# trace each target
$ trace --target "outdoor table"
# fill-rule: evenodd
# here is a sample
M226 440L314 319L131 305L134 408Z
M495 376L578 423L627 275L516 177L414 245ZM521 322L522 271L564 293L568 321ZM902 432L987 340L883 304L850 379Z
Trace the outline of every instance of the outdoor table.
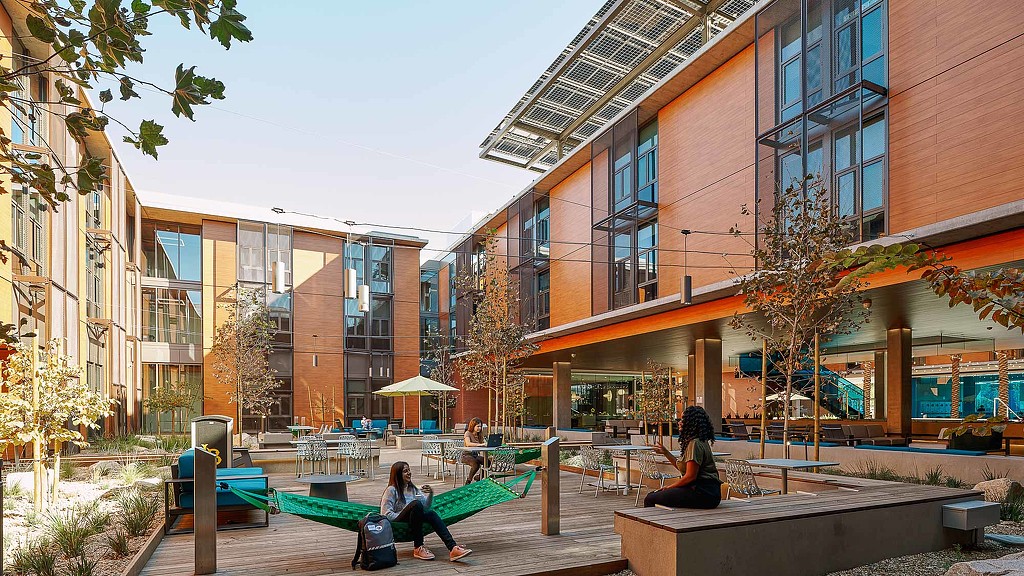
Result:
M732 454L728 452L716 452L712 452L713 457L726 457ZM681 457L682 451L680 450L673 450L669 452L676 458Z
M314 430L312 426L293 425L285 427L290 431L294 437L298 437L302 432L306 432Z
M465 447L465 452L483 452L485 457L484 464L482 468L484 477L488 477L488 471L487 452L491 452L499 450L511 448L508 446L478 446L476 447Z
M323 441L328 445L332 445L351 444L360 441L356 439L332 439ZM300 440L293 440L289 441L290 444L295 445L308 443L308 440L298 439ZM371 448L376 447L371 439Z
M610 445L606 446L594 446L595 449L604 450L621 451L625 453L626 461L626 481L625 485L615 484L611 488L617 490L623 487L623 494L628 495L631 486L631 453L635 451L650 451L654 449L652 446L628 445Z
M347 482L359 480L360 476L333 474L314 474L309 476L299 477L296 481L309 484L309 496L327 499L348 502L347 486Z
M746 461L751 465L781 470L782 480L782 494L788 494L788 470L804 470L812 468L836 466L841 464L837 462L830 462L780 458L778 459L754 459Z

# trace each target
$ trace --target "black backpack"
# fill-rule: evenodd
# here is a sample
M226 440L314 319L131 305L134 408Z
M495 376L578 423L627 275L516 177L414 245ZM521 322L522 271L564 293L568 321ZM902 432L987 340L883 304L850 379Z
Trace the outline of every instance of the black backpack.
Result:
M374 513L370 513L358 522L358 544L352 563L352 568L356 569L357 563L363 570L376 570L396 566L398 562L396 548L390 521L384 516Z

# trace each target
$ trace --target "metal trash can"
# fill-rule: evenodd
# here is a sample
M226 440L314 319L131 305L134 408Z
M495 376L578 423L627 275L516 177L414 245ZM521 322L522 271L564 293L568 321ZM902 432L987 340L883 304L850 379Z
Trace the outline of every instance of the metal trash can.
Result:
M200 447L214 454L217 458L217 468L231 468L233 459L233 444L232 440L233 428L233 418L220 415L206 415L191 419L191 447Z

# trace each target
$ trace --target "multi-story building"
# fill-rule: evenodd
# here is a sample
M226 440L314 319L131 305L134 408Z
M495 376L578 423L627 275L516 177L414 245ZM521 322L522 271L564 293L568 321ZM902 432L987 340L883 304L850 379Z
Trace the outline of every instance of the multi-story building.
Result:
M535 409L555 408L546 424L588 426L630 410L635 382L651 359L671 368L679 396L726 416L758 413L755 383L743 360L760 345L727 326L732 315L745 313L734 278L752 271L759 216L778 190L806 173L820 176L832 192L836 209L849 219L858 242L916 242L939 248L965 269L1019 265L1024 258L1024 102L1019 81L1024 75L1024 13L991 2L960 13L924 0L780 0L770 1L608 0L484 141L481 157L542 172L533 183L457 243L439 275L442 283L479 263L484 234L495 229L501 255L519 281L523 320L532 324L538 349L527 365L551 380ZM844 416L885 418L893 432L910 432L913 418L951 413L950 355L970 357L985 383L960 388L961 413L984 405L990 413L997 390L997 358L1009 356L1009 405L1020 413L1024 380L1017 358L1024 340L964 307L951 309L914 275L896 271L871 277L872 321L856 333L831 340L826 358L844 376ZM440 318L462 333L471 311L454 292L441 298ZM486 406L470 393L462 403L462 417L482 413ZM692 278L692 305L681 303L681 281Z
M35 333L42 343L54 338L83 368L84 376L95 390L117 400L115 416L105 421L99 433L183 429L183 419L200 414L236 415L237 406L228 400L235 385L216 379L210 352L216 329L226 321L229 302L239 290L256 290L265 295L275 330L270 363L279 382L272 414L265 423L247 415L242 417L242 429L281 429L296 421L314 424L361 417L394 418L392 399L372 394L385 385L416 375L420 368L420 249L427 243L416 238L376 232L354 234L324 224L330 220L298 217L276 211L149 192L140 203L110 141L99 133L80 146L67 134L60 115L69 112L46 95L57 93L51 73L33 75L16 96L30 102L0 120L15 149L76 167L84 155L103 158L109 177L97 191L51 208L35 191L17 187L0 207L0 235L11 248L9 262L0 271L0 322L18 325L20 334ZM0 57L27 65L51 55L25 28L26 7L4 1L0 5ZM192 408L153 414L145 402L157 389L180 386L195 393ZM368 310L362 311L356 298L342 294L346 269L354 269L357 284L369 286ZM274 292L272 268L279 265L284 268L282 291ZM411 421L419 416L419 402L405 412Z

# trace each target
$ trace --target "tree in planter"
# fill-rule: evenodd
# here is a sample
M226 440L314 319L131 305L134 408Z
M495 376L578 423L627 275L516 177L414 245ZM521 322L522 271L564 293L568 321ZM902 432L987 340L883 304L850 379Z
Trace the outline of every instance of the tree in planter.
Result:
M216 79L197 74L195 66L178 65L170 85L164 86L138 78L131 69L144 62L144 38L151 35L151 23L161 18L173 20L187 29L195 29L229 49L234 42L249 42L253 36L243 23L246 17L236 9L237 0L134 0L125 4L120 0L38 0L12 3L17 34L27 52L0 63L0 106L12 117L11 129L0 128L0 195L18 187L30 189L54 210L79 194L85 195L97 189L109 177L104 158L85 153L85 141L93 134L104 132L112 121L128 133L123 140L139 149L142 153L157 158L159 147L168 144L161 125L147 118L134 129L108 111L116 93L121 101L141 98L139 87L168 97L172 114L194 120L194 108L224 98L225 85ZM50 125L60 126L60 143L69 138L82 146L77 165L65 164L63 150L55 150L50 139ZM0 338L10 344L16 340L17 326L1 323ZM99 90L97 107L84 100L83 93L88 90ZM47 150L48 154L28 152L14 147L25 143ZM0 260L6 264L11 247L0 238ZM47 91L33 90L40 78L46 79Z
M761 339L772 362L785 378L786 384L783 396L784 435L788 438L790 419L789 409L795 374L810 363L818 340L824 341L831 336L850 333L868 321L868 310L861 306L862 299L859 292L865 285L864 274L847 274L845 268L836 265L835 255L844 250L851 240L851 228L833 207L831 195L820 178L809 175L776 194L771 214L761 231L761 243L751 252L759 268L737 280L750 315L735 314L731 322L732 327L745 331L754 341ZM903 258L906 252L915 252L899 245L865 254L865 263L872 268ZM815 386L815 428L817 432L821 396ZM785 454L789 457L789 445L785 444Z
M265 418L276 403L273 393L279 384L275 377L276 371L270 367L269 361L275 324L271 321L264 288L247 288L237 287L235 291L235 300L227 305L228 319L216 328L211 349L213 373L214 378L232 388L228 398L237 406L237 429L240 439L242 412Z
M0 441L16 446L33 445L34 469L36 480L34 503L36 511L42 508L46 473L43 462L46 450L52 447L54 451L52 470L54 481L51 503L57 499L60 474L60 454L63 444L70 443L80 446L89 445L78 427L98 428L97 421L112 414L113 399L105 397L91 389L82 376L81 368L74 363L74 359L61 353L58 340L51 340L42 352L42 362L36 362L39 352L34 339L31 345L19 344L14 345L15 352L7 359L3 374L3 382L6 392L0 394Z
M492 427L507 422L509 416L501 401L510 387L517 383L515 377L523 360L536 350L537 346L525 340L529 330L525 324L516 321L521 304L515 282L506 265L497 259L494 238L487 241L485 267L480 277L463 276L456 281L462 289L472 291L476 296L476 308L470 320L465 341L467 352L455 362L467 390L484 389L488 391L488 421Z

